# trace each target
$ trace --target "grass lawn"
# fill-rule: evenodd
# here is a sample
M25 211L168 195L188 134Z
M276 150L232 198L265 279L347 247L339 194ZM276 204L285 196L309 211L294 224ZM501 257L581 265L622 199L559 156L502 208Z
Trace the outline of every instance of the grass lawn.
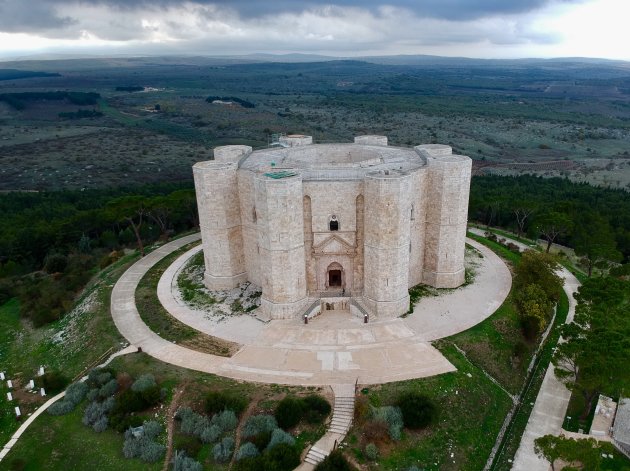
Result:
M363 429L357 425L352 428L345 441L351 454L358 462L368 464L371 469L401 470L413 465L425 470L460 471L483 469L505 417L511 405L511 400L501 389L485 377L480 370L459 353L449 342L441 341L436 345L444 355L457 367L457 371L433 377L370 387L366 395L373 406L390 405L400 393L411 390L421 392L432 398L439 407L439 417L437 422L424 431L414 432L405 430L400 442L387 441L378 444L380 459L372 464L365 459L363 449L367 442L363 435Z
M123 436L109 429L99 434L82 424L81 420L86 401L71 413L67 415L54 417L46 413L42 414L20 439L0 465L0 471L11 470L38 471L85 470L111 471L158 470L162 469L162 463L148 464L136 459L125 459L122 454Z
M157 297L156 291L159 280L166 269L181 255L200 242L193 242L168 255L148 271L139 283L135 294L136 304L141 317L149 328L165 339L198 351L224 356L231 356L238 348L237 344L205 334L186 325L169 314L164 308Z

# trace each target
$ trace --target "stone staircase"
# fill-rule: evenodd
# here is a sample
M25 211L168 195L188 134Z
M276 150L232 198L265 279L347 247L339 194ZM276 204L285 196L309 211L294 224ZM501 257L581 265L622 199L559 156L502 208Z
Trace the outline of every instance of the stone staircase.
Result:
M305 465L315 466L326 458L337 444L341 443L351 426L354 414L355 394L355 386L352 384L336 384L331 386L334 394L334 406L332 419L326 434L316 443L309 450L305 459Z

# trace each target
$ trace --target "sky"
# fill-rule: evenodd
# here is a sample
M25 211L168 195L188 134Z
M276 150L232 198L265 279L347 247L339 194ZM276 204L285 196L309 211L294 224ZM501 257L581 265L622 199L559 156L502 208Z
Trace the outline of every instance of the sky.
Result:
M236 55L256 53L284 54L289 53L321 54L344 57L378 55L417 54L487 58L562 57L591 57L630 60L630 0L331 0L326 2L315 0L94 0L0 0L0 60L45 54L102 55Z

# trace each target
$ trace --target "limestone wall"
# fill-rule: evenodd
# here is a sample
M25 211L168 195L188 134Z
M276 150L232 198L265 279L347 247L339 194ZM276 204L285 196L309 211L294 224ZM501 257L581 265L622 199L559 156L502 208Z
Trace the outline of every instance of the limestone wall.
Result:
M261 174L254 178L257 209L258 241L260 253L262 295L260 308L272 318L286 318L295 315L297 310L306 302L306 284L303 217L303 193L301 176L274 179Z
M262 287L260 259L260 251L258 239L258 208L256 202L256 198L254 180L254 174L250 172L246 172L238 171L238 186L242 227L243 247L245 259L245 267L247 274L247 280Z
M465 241L469 193L471 174L471 159L464 156L453 155L449 146L425 145L415 149L427 159L429 178L427 200L425 254L423 278L424 283L441 288L450 288L460 286L465 281L464 262Z
M231 289L247 279L244 256L238 188L237 169L237 163L225 163L209 161L195 164L193 170L198 205L200 225L204 250L205 268L204 281L208 289L214 290Z
M379 316L388 317L400 315L408 309L409 303L408 285L409 267L410 215L411 175L392 172L380 173L367 175L365 182L365 225L364 260L364 299L370 310Z
M427 178L428 172L426 168L422 168L411 175L412 181L410 199L410 237L409 260L409 274L408 287L410 288L423 282L423 278L425 243L426 217L427 206L429 199L427 196Z

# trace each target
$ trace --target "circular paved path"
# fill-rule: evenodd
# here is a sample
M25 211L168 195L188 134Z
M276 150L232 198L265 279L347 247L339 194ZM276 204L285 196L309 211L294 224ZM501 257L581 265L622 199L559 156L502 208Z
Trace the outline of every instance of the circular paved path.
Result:
M146 272L160 260L177 249L200 238L198 233L167 243L137 262L117 282L112 292L111 312L117 327L128 341L159 360L183 367L249 381L306 385L325 385L358 381L362 384L375 384L435 375L456 370L429 342L468 329L491 315L501 304L509 292L512 280L508 268L491 250L471 240L466 241L483 255L474 283L437 297L422 298L409 317L363 323L360 319L334 311L324 313L305 326L300 320L278 320L265 324L249 316L239 316L219 323L186 306L173 295L173 284L179 270L199 248L195 248L183 255L165 271L157 289L160 300L173 316L203 332L240 343L242 347L233 357L227 358L194 351L167 341L150 330L140 318L135 303L135 288Z

